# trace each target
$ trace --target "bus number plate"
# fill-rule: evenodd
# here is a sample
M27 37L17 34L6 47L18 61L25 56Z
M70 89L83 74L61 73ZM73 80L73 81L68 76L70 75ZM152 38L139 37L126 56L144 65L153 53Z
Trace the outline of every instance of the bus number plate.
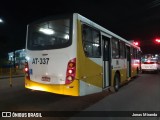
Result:
M49 58L33 58L32 63L33 64L48 64L49 60Z
M42 81L46 82L50 82L50 77L44 76L42 77Z

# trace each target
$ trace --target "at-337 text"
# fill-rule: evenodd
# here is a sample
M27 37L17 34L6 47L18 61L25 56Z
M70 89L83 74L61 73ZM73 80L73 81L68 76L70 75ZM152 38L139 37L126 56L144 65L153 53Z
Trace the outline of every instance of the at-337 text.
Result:
M33 58L32 63L33 64L48 64L49 62L49 58Z

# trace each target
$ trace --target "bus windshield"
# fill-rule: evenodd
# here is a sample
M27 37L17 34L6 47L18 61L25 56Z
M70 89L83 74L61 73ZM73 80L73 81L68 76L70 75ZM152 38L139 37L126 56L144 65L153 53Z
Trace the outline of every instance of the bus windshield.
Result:
M47 21L36 24L29 25L28 30L28 39L27 48L30 50L42 50L55 49L67 47L70 45L71 45L70 28L70 19L59 19L57 20Z

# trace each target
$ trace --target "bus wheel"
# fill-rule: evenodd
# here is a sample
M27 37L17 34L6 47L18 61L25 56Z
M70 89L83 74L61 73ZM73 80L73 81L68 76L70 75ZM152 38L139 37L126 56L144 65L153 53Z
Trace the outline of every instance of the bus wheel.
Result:
M120 77L118 73L116 73L114 77L114 87L115 91L118 91L120 86Z

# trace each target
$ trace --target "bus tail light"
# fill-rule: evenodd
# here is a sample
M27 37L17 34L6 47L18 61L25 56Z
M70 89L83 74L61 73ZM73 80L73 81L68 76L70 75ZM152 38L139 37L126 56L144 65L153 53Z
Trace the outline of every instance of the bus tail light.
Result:
M28 62L25 62L25 68L24 68L26 79L29 79L30 81L29 69Z
M75 78L76 72L76 58L73 59L68 62L66 74L66 79L65 84L69 84L72 83Z

